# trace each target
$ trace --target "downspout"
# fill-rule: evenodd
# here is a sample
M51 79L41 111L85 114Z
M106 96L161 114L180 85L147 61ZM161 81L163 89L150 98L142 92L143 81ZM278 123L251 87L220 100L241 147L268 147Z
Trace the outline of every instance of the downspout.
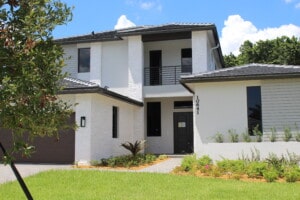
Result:
M210 49L211 62L210 65L210 70L213 70L214 64L215 63L213 57L213 51L219 48L220 46L218 42L217 46L214 47Z

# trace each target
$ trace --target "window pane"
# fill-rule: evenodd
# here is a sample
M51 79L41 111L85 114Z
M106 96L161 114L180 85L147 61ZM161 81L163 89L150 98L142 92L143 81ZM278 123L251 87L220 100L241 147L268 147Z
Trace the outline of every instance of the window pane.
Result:
M182 73L191 73L192 71L192 49L190 48L186 49L182 49L181 52L181 57Z
M179 109L192 108L193 106L193 105L192 101L175 101L174 104L174 109Z
M160 102L151 102L147 103L147 136L161 136L161 106Z
M248 115L248 126L249 134L252 135L253 135L253 130L258 124L259 128L259 129L262 133L262 118L261 99L261 90L260 86L254 86L252 87L247 87L247 97Z
M112 113L112 137L114 138L118 138L118 107L113 106Z
M86 72L90 72L90 48L80 48L82 49L78 49L78 72L81 73Z

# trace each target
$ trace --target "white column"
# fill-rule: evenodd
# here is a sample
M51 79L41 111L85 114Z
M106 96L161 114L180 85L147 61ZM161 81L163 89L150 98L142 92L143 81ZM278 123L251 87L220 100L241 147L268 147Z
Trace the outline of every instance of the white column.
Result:
M132 36L128 38L128 90L130 97L140 101L144 100L143 99L143 90L142 92L143 86L143 45L142 41L141 36Z
M91 49L90 56L91 60L90 61L90 81L99 84L97 85L101 85L101 66L102 58L101 60L102 54L102 43L91 43Z
M208 70L208 57L207 40L208 40L207 33L206 31L194 31L196 32L192 32L192 55L193 73L197 73L204 72Z

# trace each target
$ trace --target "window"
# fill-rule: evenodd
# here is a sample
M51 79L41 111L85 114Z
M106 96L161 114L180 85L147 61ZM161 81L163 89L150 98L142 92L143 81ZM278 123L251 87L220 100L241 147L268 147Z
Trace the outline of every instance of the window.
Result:
M192 108L193 106L193 105L192 101L175 101L174 104L174 109L181 109Z
M118 138L118 107L113 106L112 111L112 137L114 138Z
M182 73L192 73L192 49L190 48L186 48L188 49L182 49L181 52L181 60L182 70L181 68Z
M90 48L82 48L78 49L78 71L79 73L90 72Z
M261 90L260 86L254 86L250 87L247 87L247 98L248 116L248 130L250 135L254 135L253 133L253 129L258 125L259 130L262 132L262 117L261 98Z
M147 136L161 136L161 103L159 102L148 102L147 105Z

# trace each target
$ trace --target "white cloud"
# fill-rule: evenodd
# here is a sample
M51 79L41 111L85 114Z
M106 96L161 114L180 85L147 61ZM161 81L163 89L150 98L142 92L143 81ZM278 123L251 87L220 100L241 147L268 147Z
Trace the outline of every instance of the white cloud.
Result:
M295 6L295 8L300 9L300 3L297 3Z
M290 37L295 36L300 38L300 27L296 26L292 24L287 25L283 25L279 27L268 28L262 29L257 29L253 23L249 21L245 21L241 16L237 15L230 15L224 23L225 26L222 30L222 35L220 39L221 44L224 55L228 55L231 51L235 55L239 55L239 47L245 42L243 41L249 40L254 43L260 40L273 39L284 35Z
M283 0L287 3L290 3L294 0Z
M155 5L155 3L153 2L141 2L140 5L141 8L145 10L149 10L153 8Z
M120 29L132 27L136 26L133 22L128 19L127 19L126 15L121 15L118 20L116 26L115 24L114 29Z

